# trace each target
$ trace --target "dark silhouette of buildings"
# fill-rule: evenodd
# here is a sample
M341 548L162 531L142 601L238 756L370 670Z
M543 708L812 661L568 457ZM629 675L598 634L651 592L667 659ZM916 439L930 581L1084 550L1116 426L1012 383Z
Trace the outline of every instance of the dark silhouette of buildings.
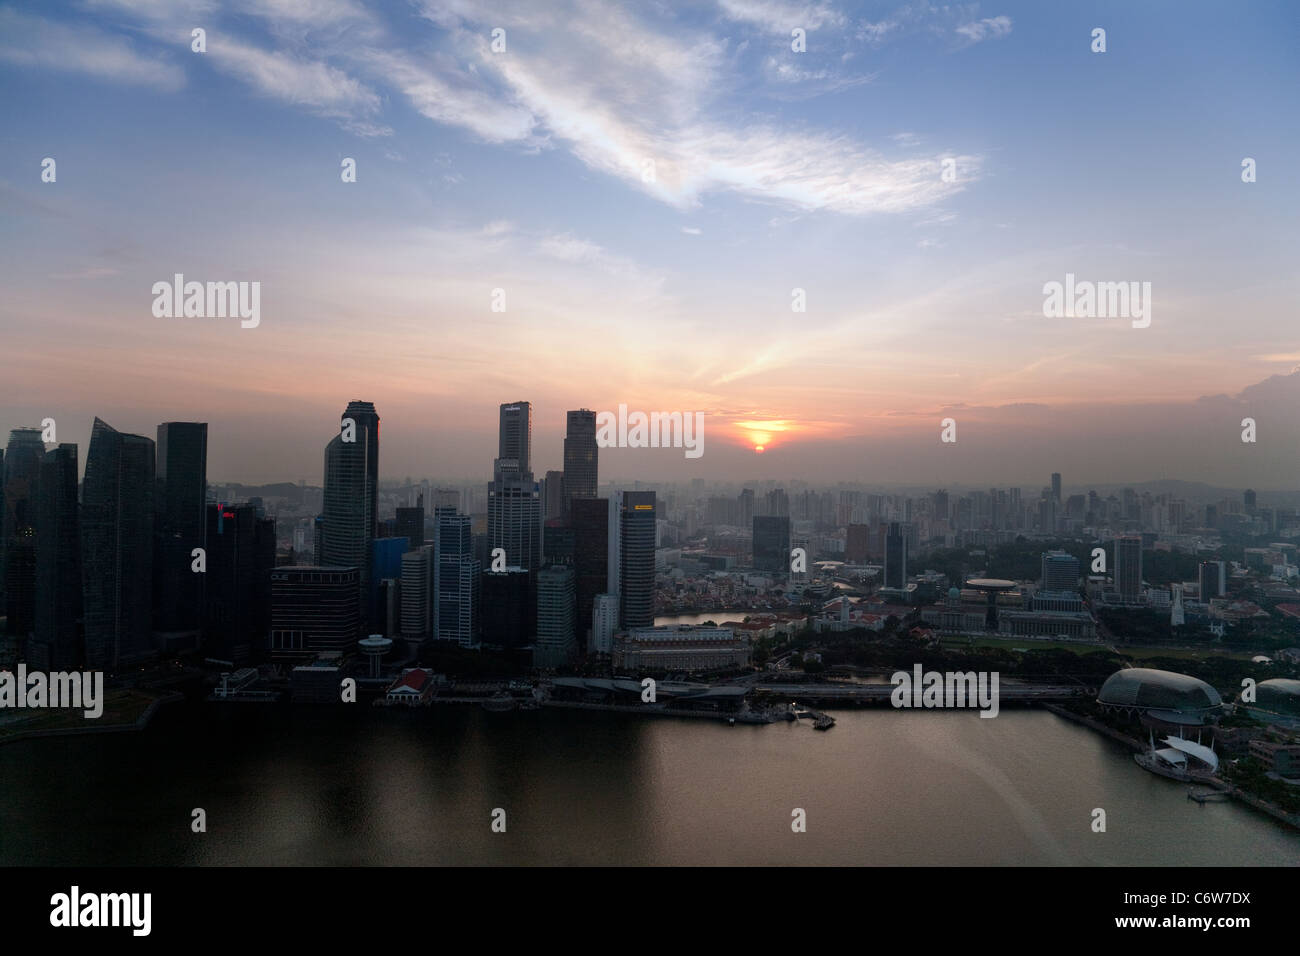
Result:
M149 655L152 650L152 572L155 472L154 441L143 436L121 433L96 417L93 426L83 486L81 522L82 529L86 663L90 669L113 671Z
M191 422L161 423L157 429L154 580L155 584L155 629L165 632L196 630L201 626L203 579L192 571L193 549L204 547L205 531L207 424Z
M259 517L257 508L251 504L223 505L212 504L206 507L206 573L198 575L204 588L201 620L204 655L240 666L266 654L268 633L271 627L272 573L275 567L275 519Z
M45 453L40 428L18 428L11 431L4 461L3 479L5 490L3 519L5 608L7 616L7 632L25 642L34 628L36 561L36 495L41 463Z
M591 626L593 607L596 595L608 592L610 501L604 498L579 498L571 500L571 517L574 545L574 553L577 629L584 648L586 635Z
M888 527L885 542L884 586L893 588L902 589L906 587L907 579L907 531L900 522L891 522Z
M407 551L417 550L424 546L424 526L425 518L423 494L419 494L417 505L412 507L397 507L396 512L395 536L407 538Z
M598 484L598 448L596 440L596 412L585 409L567 411L566 432L563 449L564 496L566 513L571 511L573 498L596 498Z
M319 561L324 567L357 569L363 620L369 620L368 608L372 543L376 535L378 481L379 418L372 402L352 401L341 417L341 429L326 446L324 469L323 515Z
M498 572L488 571L482 575L482 640L484 644L498 648L514 650L533 645L536 633L536 575L520 568L512 567Z
M84 652L82 628L82 578L78 491L78 457L76 444L64 443L45 455L40 468L37 513L36 569L34 623L35 636L28 646L27 659L34 668L46 671L66 671L80 669Z
M271 573L271 655L273 660L289 662L310 660L322 653L348 654L355 651L362 623L360 573L356 567L341 568L306 566L276 567Z

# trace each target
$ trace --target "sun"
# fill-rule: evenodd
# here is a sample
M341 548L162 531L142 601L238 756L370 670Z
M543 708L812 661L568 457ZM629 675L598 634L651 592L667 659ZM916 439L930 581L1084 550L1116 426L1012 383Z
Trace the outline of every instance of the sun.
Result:
M769 445L783 433L789 431L793 423L787 420L748 420L733 422L739 430L739 436L744 442L753 446L755 452L760 454L764 452Z

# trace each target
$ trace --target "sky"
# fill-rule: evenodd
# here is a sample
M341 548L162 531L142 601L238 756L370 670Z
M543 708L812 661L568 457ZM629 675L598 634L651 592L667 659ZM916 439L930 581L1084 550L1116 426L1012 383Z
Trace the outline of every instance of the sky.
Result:
M56 418L60 440L87 444L93 417L151 437L161 420L208 420L211 480L320 482L323 450L349 400L374 401L382 420L381 477L490 478L499 403L533 402L535 471L559 468L566 409L704 412L706 453L693 459L672 448L603 451L601 479L739 478L1040 484L1051 470L1094 482L1181 478L1264 488L1294 487L1300 392L1298 149L1299 12L1288 2L1245 4L734 0L674 2L403 0L91 0L0 5L0 430ZM152 286L179 273L188 280L260 282L261 320L154 316ZM1078 280L1151 283L1151 320L1044 316L1044 284ZM1258 416L1258 441L1241 442L1243 416ZM956 442L941 442L942 419L956 422ZM44 159L55 160L55 182L41 181ZM1093 53L1095 28L1106 30L1106 51Z

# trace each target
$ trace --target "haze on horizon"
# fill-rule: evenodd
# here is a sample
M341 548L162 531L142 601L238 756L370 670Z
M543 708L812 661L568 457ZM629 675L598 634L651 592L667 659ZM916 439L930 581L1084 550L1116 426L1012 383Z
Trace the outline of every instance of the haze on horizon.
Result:
M535 473L559 468L566 409L705 412L705 455L693 461L669 449L602 451L600 480L772 479L1034 485L1060 470L1069 485L1174 478L1261 489L1294 487L1300 397L1296 209L1294 85L1297 69L1293 13L1284 2L1252 5L1250 17L1191 17L1180 3L1105 4L1079 12L1024 2L966 3L721 0L637 10L606 0L508 3L83 0L0 4L0 282L0 431L55 417L61 439L86 448L93 418L151 437L159 421L207 420L212 481L320 480L323 449L349 399L373 400L382 419L381 477L490 476L500 402L533 402ZM245 330L236 319L153 317L151 286L179 272L191 280L261 282L261 324ZM1153 322L1043 317L1043 285L1070 273L1084 280L1151 282ZM759 455L749 423L779 422ZM1090 52L1093 27L1107 29L1107 53ZM1244 416L1257 418L1258 442L1240 441ZM1258 181L1241 182L1242 158L1257 160ZM957 443L939 442L945 417L957 421ZM207 30L207 52L191 52L193 27ZM791 51L792 28L807 30L807 52ZM57 160L57 182L41 182L43 158ZM357 182L341 182L343 159L356 159ZM792 290L804 290L807 312L791 312ZM491 50L492 29L506 30L506 51ZM493 289L505 290L506 312L491 311Z

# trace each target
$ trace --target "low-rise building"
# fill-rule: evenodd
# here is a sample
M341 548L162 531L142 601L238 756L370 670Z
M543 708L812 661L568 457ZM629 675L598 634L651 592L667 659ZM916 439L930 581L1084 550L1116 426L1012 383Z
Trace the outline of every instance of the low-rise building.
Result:
M737 636L731 627L706 627L687 625L671 625L645 628L634 628L615 636L612 665L617 670L704 672L735 669L749 666L751 656L748 638Z

